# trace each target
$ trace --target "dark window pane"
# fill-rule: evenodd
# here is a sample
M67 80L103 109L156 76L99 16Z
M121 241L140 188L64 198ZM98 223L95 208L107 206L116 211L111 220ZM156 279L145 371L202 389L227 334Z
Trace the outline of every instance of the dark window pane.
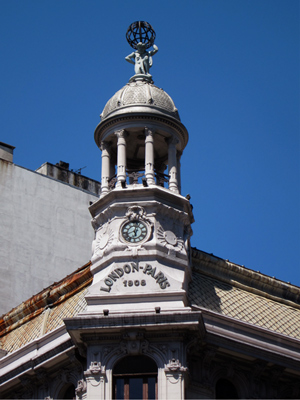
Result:
M143 378L129 378L129 392L130 400L139 399L143 399Z
M118 378L116 379L115 390L115 399L121 400L124 399L124 379L120 378Z
M154 377L149 377L148 380L148 399L151 400L155 400L156 398L156 378Z
M64 399L74 399L76 397L75 392L75 387L74 385L70 385L65 391L63 398Z
M122 374L127 373L125 374L140 373L148 373L157 372L157 368L156 364L151 358L144 356L129 356L131 357L126 357L119 361L114 368L114 374Z
M239 398L235 387L229 380L225 379L219 379L216 385L216 399L237 399Z

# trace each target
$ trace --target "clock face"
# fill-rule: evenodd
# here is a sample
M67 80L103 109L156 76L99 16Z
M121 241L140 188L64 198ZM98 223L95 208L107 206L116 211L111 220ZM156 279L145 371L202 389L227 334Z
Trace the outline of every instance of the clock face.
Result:
M127 222L121 229L122 236L125 241L134 244L134 243L138 243L142 241L146 238L148 234L148 230L146 225L142 222L137 220L132 220L134 221Z

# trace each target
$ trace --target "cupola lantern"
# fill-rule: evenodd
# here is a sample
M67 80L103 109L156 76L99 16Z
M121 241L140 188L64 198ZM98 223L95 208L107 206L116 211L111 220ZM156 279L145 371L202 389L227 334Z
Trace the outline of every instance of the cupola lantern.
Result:
M131 24L127 31L127 42L136 50L124 58L134 65L135 75L130 78L129 82L108 101L101 114L101 121L95 131L95 140L98 146L102 151L102 159L101 196L116 188L123 189L133 185L156 186L166 187L173 192L180 193L180 157L188 141L188 133L181 121L176 107L171 97L163 90L154 85L149 70L153 63L152 58L159 48L154 44L155 32L148 22L139 21Z

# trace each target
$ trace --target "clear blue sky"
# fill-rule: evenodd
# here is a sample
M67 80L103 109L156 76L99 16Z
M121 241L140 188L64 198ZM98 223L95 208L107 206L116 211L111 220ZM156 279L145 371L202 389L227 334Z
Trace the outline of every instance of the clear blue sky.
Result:
M195 217L192 246L250 268L300 286L300 200L299 133L299 0L206 0L164 1L36 0L1 0L0 24L1 36L0 141L16 146L14 160L16 164L35 170L46 161L55 163L61 160L69 162L72 169L86 167L81 173L100 181L101 152L94 143L93 134L101 112L108 99L125 84L133 74L133 67L123 59L132 51L125 38L126 30L132 21L145 20L151 23L156 32L159 51L155 56L151 72L156 85L163 88L172 97L191 138L182 158L183 195L191 194Z

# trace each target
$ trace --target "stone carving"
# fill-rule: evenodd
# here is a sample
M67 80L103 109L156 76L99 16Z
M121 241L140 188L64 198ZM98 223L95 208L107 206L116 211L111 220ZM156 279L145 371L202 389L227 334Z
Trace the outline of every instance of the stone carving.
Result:
M109 223L105 223L102 227L98 232L97 234L97 238L95 244L95 254L99 254L104 252L105 247L107 247L112 243L113 239L113 232L109 227Z
M173 252L180 252L184 246L184 240L180 238L177 237L171 230L167 230L165 231L162 227L161 225L157 230L157 237L161 244L168 248L168 254L170 254Z
M87 375L101 375L105 374L105 366L102 366L101 363L102 362L92 361L89 368L84 374Z
M75 391L77 397L81 397L82 395L86 393L87 387L86 381L84 379L80 379L82 380L79 380L76 388Z
M145 353L148 351L149 343L148 341L144 339L144 335L141 333L133 331L129 332L128 332L123 335L123 340L120 345L121 347L122 353L125 353L129 355L136 355Z
M88 370L84 372L84 376L85 376L87 381L87 385L89 385L93 387L98 387L105 378L106 374L105 366L101 366L101 362L93 361L92 361Z
M178 359L172 358L174 359L169 360L169 363L165 365L164 371L166 372L173 373L183 372L187 372L188 368L182 366Z
M103 350L103 353L102 353L105 358L114 348L115 347L110 346L105 346Z
M94 229L94 230L98 230L105 222L114 220L116 218L115 214L115 210L114 207L109 207L100 213L91 220L91 223Z
M131 206L133 207L129 207L126 213L126 217L131 221L132 220L142 220L146 221L146 212L144 208L140 206Z

